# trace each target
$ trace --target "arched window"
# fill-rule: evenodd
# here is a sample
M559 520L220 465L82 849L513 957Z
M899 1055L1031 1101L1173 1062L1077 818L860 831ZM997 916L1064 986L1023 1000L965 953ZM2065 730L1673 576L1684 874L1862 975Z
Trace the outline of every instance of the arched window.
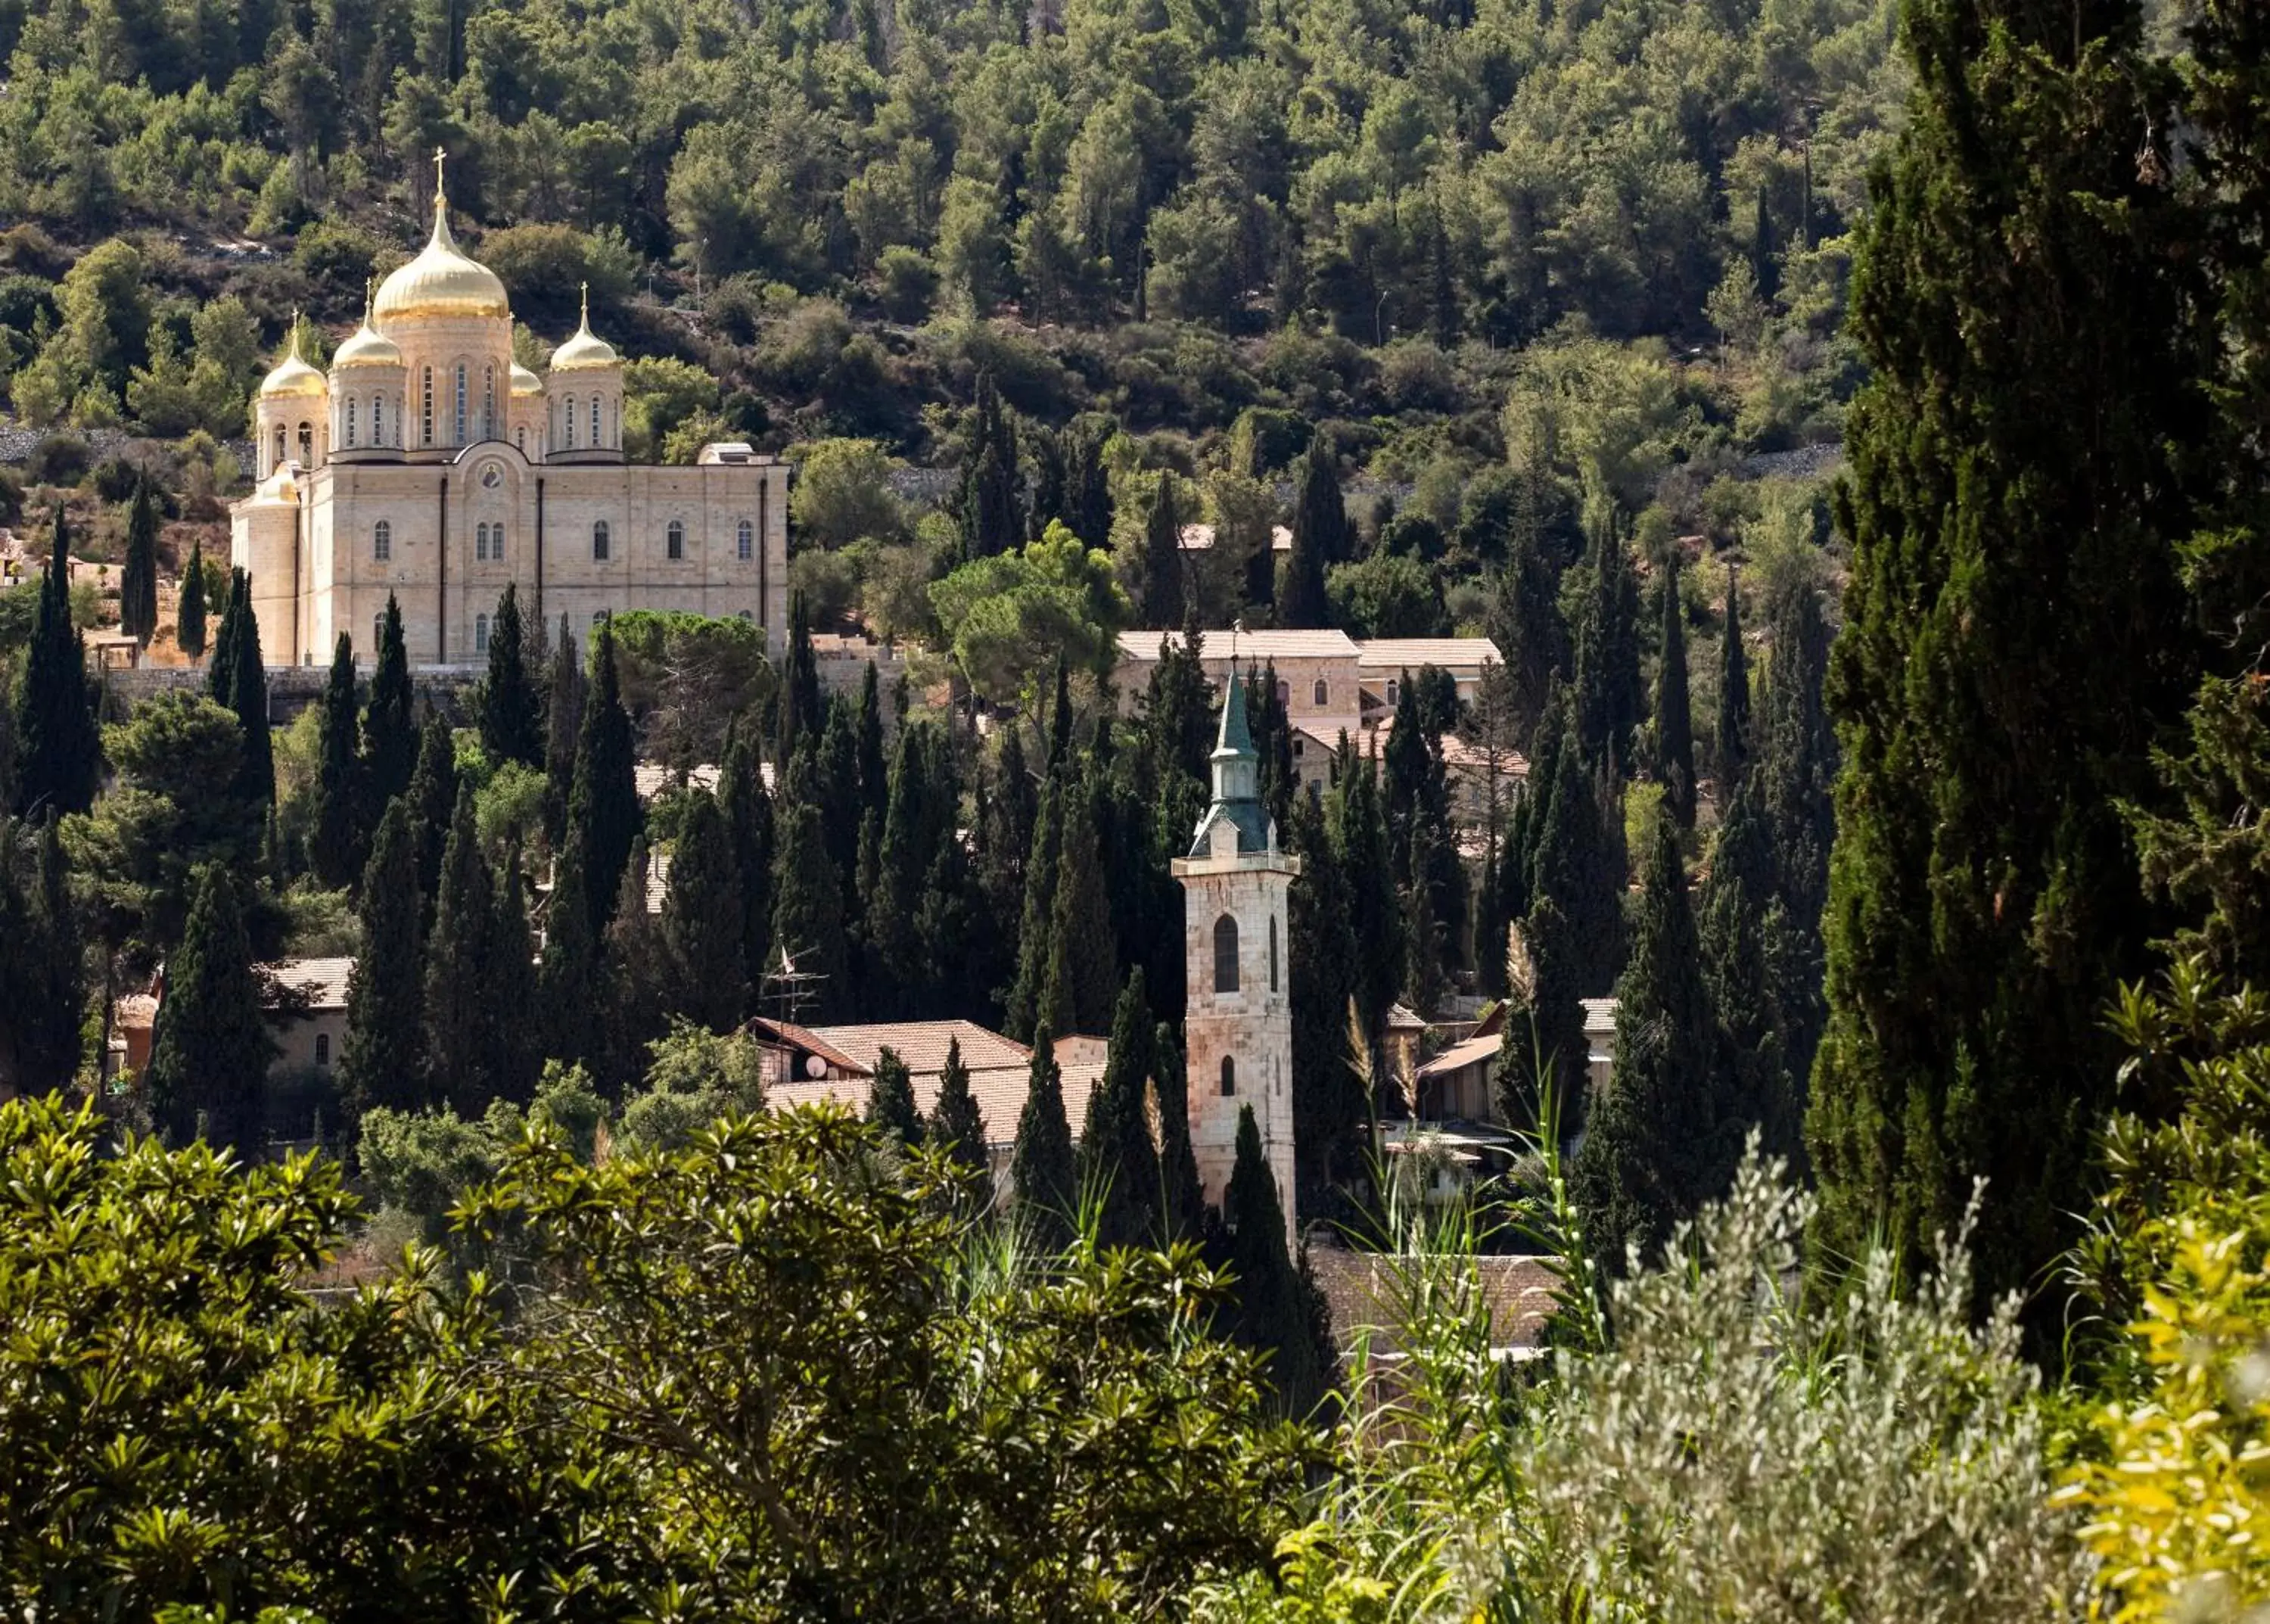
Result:
M680 560L684 558L685 528L683 521L673 519L668 523L666 530L666 558L671 560Z
M610 556L611 534L608 523L603 520L595 523L592 530L592 557L595 561L606 561Z
M601 399L596 396L591 398L590 408L590 444L595 449L602 446L601 422Z
M311 468L314 464L314 430L311 423L302 419L298 427L298 443L300 461L303 468Z
M753 528L750 521L745 518L738 523L736 538L737 557L740 561L748 561L753 557Z
M1325 708L1329 702L1329 685L1324 679L1319 679L1313 685L1313 704L1319 709Z
M526 451L526 429L524 424L515 430L515 444L524 456Z
M484 384L482 414L480 422L481 438L486 439L493 437L495 417L494 407L494 369L493 364L484 367Z
M1389 679L1386 685L1386 703L1391 707L1396 706L1399 701L1399 681L1396 679Z
M280 424L276 426L274 436L274 447L270 472L273 472L283 465L287 458L286 429Z
M434 443L434 384L433 368L429 364L421 369L421 426L420 445L430 448Z
M1289 709L1290 686L1288 681L1280 679L1276 685L1276 696L1278 704L1280 709Z
M485 654L488 651L490 627L490 618L486 612L476 615L475 630L475 653Z
M477 524L476 534L476 561L486 561L489 556L489 526L486 522Z
M1279 949L1277 923L1272 914L1269 921L1268 931L1269 990L1273 994L1279 990Z
M1238 928L1235 918L1226 913L1218 918L1213 929L1213 948L1214 962L1213 990L1216 994L1235 993L1240 990Z
M371 404L370 434L373 447L382 447L386 444L384 435L382 418L383 397L374 397Z
M468 389L467 367L461 361L455 369L454 414L453 418L454 434L453 445L464 445L467 441L468 414Z
M373 531L373 557L375 561L384 562L390 560L391 545L391 529L389 521L381 520L375 524Z
M564 449L574 449L575 445L575 399L572 396L566 398L564 404Z
M330 1063L330 1044L329 1033L317 1033L314 1040L314 1064L318 1067L328 1067Z
M350 397L345 400L345 439L347 449L354 449L359 445L357 414L357 404L353 397Z
M1235 1072L1234 1057L1224 1056L1220 1061L1219 1089L1221 1096L1233 1096L1236 1092Z

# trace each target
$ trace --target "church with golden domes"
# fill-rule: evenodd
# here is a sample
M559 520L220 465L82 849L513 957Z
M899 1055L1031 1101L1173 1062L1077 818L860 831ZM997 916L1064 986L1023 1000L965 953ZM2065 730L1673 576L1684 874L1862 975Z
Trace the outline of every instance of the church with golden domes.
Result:
M605 615L643 608L744 618L762 627L776 656L786 638L786 463L735 442L707 444L693 465L631 464L622 453L623 359L583 321L538 375L514 362L509 300L499 277L460 250L450 231L438 155L433 228L425 248L381 283L359 330L338 345L325 372L300 356L296 326L289 356L263 380L252 407L257 483L231 510L233 564L248 570L263 654L270 664L328 663L340 633L351 635L359 661L371 662L389 596L399 604L412 665L473 664L485 659L492 617L507 584L516 584L522 612L580 640Z

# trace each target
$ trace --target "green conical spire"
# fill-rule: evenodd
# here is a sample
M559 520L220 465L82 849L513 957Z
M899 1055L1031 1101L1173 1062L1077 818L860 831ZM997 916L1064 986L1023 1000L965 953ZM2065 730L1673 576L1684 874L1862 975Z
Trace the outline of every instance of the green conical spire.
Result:
M1276 848L1274 826L1257 793L1258 755L1251 739L1243 683L1233 659L1226 687L1216 747L1212 753L1213 801L1196 834L1190 855L1203 856L1210 851L1213 826L1226 819L1237 829L1236 850L1241 854L1271 851Z
M1243 686L1233 656L1213 759L1218 764L1231 756L1240 756L1249 760L1258 760L1250 735Z

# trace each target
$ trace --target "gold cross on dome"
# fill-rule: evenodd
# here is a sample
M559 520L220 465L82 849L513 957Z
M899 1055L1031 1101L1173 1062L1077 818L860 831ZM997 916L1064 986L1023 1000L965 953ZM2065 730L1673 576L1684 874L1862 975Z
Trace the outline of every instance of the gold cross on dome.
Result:
M438 145L434 151L434 158L436 177L436 192L437 199L443 196L445 150Z

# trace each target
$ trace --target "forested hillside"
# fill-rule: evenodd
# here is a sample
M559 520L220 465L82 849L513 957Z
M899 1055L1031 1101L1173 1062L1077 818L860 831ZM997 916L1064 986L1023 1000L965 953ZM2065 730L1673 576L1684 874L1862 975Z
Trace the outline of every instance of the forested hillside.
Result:
M1205 443L1250 405L1345 421L1343 459L1405 482L1441 456L1462 468L1503 456L1496 406L1527 345L1576 352L1551 386L1566 394L1606 364L1585 334L1625 347L1650 391L1605 413L1652 409L1653 467L1608 467L1636 508L1664 465L1832 436L1858 367L1840 338L1848 228L1905 86L1881 0L1449 0L1413 9L1330 0L943 5L420 4L10 0L0 7L0 218L27 222L0 240L0 374L22 419L240 434L244 394L296 306L337 327L419 233L441 146L468 245L507 279L521 318L550 338L571 325L577 282L647 367L632 383L654 449L686 417L716 413L758 439L872 434L917 460L952 460L934 406L963 403L982 366L1019 411L1057 421L1089 408ZM721 384L673 372L659 357L690 360Z

